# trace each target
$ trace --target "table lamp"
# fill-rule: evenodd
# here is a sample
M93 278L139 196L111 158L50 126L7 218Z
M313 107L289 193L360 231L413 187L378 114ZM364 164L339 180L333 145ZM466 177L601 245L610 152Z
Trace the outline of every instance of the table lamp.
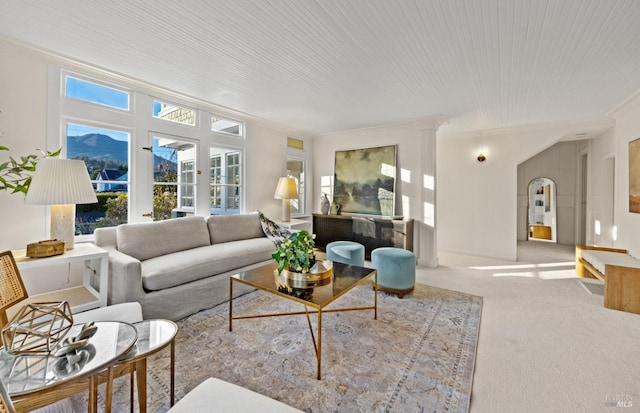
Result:
M75 223L75 204L82 204L97 203L97 198L88 173L84 161L53 158L45 158L38 161L24 203L33 204L42 204L51 205L51 230L50 237L64 242L66 251L74 249Z
M291 217L291 199L298 199L298 194L297 187L295 178L289 177L280 177L277 186L275 193L274 198L278 199L282 199L282 215L281 220L285 222L289 222Z

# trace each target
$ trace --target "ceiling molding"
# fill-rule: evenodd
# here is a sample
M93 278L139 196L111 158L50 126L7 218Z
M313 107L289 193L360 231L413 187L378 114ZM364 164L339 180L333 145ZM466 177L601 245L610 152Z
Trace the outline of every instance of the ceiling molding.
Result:
M500 128L471 131L459 133L438 133L438 137L455 138L462 138L493 137L513 135L535 135L543 133L560 133L564 135L569 131L578 131L575 133L594 131L601 131L615 127L615 119L605 116L593 116L588 117L541 123L522 125Z

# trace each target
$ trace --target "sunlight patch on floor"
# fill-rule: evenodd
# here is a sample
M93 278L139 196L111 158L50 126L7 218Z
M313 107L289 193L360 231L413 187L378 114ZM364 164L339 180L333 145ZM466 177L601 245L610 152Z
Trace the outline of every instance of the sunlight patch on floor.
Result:
M575 270L571 269L572 270L556 270L536 271L514 272L497 272L493 274L493 277L515 277L538 278L544 280L552 280L563 279L576 278Z
M525 264L503 265L485 266L481 266L469 267L470 269L483 270L487 270L520 269L543 268L569 267L575 267L575 262L572 261L568 262L541 263L537 264Z
M564 262L555 262L532 264L512 264L502 265L480 266L468 267L476 270L493 271L492 277L513 277L536 278L547 280L572 278L576 278L575 269L575 261L566 261Z

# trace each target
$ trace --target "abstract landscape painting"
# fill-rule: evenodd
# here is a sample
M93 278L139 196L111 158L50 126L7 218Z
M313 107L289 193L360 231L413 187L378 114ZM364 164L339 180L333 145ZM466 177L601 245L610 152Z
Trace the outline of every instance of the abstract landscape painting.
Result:
M340 212L349 213L356 213L389 216L394 215L395 197L396 145L341 151L336 151L335 158L334 202L340 205Z

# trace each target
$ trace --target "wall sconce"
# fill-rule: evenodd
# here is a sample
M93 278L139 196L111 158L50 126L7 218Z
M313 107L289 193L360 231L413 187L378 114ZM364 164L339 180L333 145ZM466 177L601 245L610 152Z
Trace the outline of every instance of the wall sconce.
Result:
M274 198L278 199L282 199L282 215L281 220L285 222L289 222L291 214L291 199L298 199L298 194L297 187L295 178L289 177L280 177L277 186L274 196Z
M486 157L484 153L480 152L477 157L477 160L480 162L484 162L486 159Z

